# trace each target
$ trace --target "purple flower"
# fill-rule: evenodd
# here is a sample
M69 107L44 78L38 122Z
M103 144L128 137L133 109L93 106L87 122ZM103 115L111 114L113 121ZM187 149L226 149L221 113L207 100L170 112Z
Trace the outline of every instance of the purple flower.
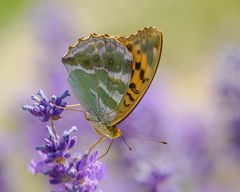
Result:
M78 159L75 164L73 164L69 170L71 171L70 175L71 175L72 180L64 185L66 190L70 192L75 191L77 191L82 192L80 191L92 192L96 191L99 183L99 181L103 179L106 173L106 167L101 164L96 158L98 153L94 152L89 158L85 155L81 158Z
M35 63L47 63L47 65L37 65L36 67L40 73L45 75L44 81L47 86L46 89L51 90L56 90L53 92L59 92L59 90L64 89L69 86L66 79L66 72L64 68L56 65L66 50L66 46L70 45L81 34L71 34L71 25L67 25L70 23L63 13L70 14L66 8L66 7L59 6L51 2L47 7L43 4L37 4L29 18L31 18L32 22L34 25L36 41L39 41L38 46L44 51L40 54ZM90 155L85 166L80 166L79 170L87 171L92 177L85 176L81 181L83 184L79 186L77 179L74 180L75 177L71 176L71 181L67 182L63 182L57 185L55 185L56 187L61 185L60 189L55 191L79 191L79 187L83 191L94 191L94 189L100 180L100 176L105 172L104 167L100 162L91 160L94 159L94 155ZM72 149L70 157L64 159L64 163L60 164L54 168L58 176L51 178L53 182L68 180L73 170L77 169L76 163L85 157L78 154L74 155L72 151L77 149L76 145L86 143L84 139L77 143ZM85 128L87 125L89 129L82 129L81 132L75 132L76 135L80 134L87 138L90 136L94 135L83 115L79 115L79 113L69 113L64 114L64 119L63 118L56 123L61 123L61 127L56 127L59 132L71 122ZM58 147L55 148L56 151L52 158L51 154L48 158L54 161L50 163L43 162L47 158L46 154L42 153L40 149L42 147L37 147L42 160L32 161L29 169L34 173L46 173L57 163L54 157L58 155L57 148L61 148L58 140ZM33 126L37 127L36 123L28 119L24 128L29 127L27 131L27 138L33 140L34 145L38 144L43 134L40 132L42 129L31 131ZM65 149L60 156L62 158L66 153L70 153L70 149ZM78 102L75 98L70 98L70 102L74 104ZM68 121L63 121L67 116ZM63 137L58 137L59 141ZM70 168L69 172L65 171ZM44 59L48 62L43 62ZM41 120L44 117L40 116ZM48 138L46 139L50 140L52 139ZM62 168L64 171L60 171ZM51 70L53 68L56 70Z
M32 105L34 106L27 105L23 105L23 110L27 110L32 114L37 117L40 117L40 120L43 122L47 122L49 119L54 120L58 120L60 117L60 115L63 111L64 110L58 107L64 107L68 104L62 100L68 96L70 96L69 91L65 91L60 97L53 95L52 96L50 100L46 97L42 90L37 91L37 95L34 95L30 98L33 98L31 99L37 102Z
M136 176L135 176L137 184L138 184L140 189L138 191L158 192L169 192L176 191L172 184L170 184L170 183L172 172L171 168L165 163L163 167L163 161L159 159L152 159L152 161L151 162L143 161L139 161L136 166L137 166L138 171L135 172Z
M239 77L240 71L240 45L231 45L226 47L223 51L223 55L221 59L220 65L218 65L218 75L216 79L217 81L216 85L218 93L220 100L220 109L222 109L222 113L219 113L225 115L221 117L226 128L227 133L225 134L229 136L230 142L229 148L233 153L235 157L240 157L240 112L239 114L240 108L240 75Z
M239 82L240 78L239 74L240 72L240 46L235 45L231 45L226 47L223 51L224 51L223 58L221 58L221 62L218 66L218 70L217 84L217 88L221 96L224 105L231 109L229 110L234 110L239 111L240 107L240 86Z
M36 147L36 149L39 153L42 159L37 161L36 160L32 160L29 168L32 173L36 174L40 173L49 177L49 183L53 185L61 185L61 188L56 191L61 192L92 192L96 191L100 180L102 180L106 173L106 167L100 163L97 159L97 151L88 157L88 155L72 154L70 153L70 149L72 149L75 144L77 139L76 136L69 136L78 129L75 128L77 127L73 127L69 130L64 132L63 136L61 137L56 134L53 124L51 127L47 125L47 130L49 137L44 140L45 144L41 146Z
M230 124L230 129L231 133L232 133L230 137L232 145L234 150L239 157L240 153L240 118L233 120L232 121Z
M4 167L2 162L0 158L0 191L8 192L10 190L7 188L7 184L8 184L6 181L5 174L3 173L7 170L4 170Z
M122 182L125 185L111 191L136 191L143 192L147 191L152 192L165 192L174 191L175 183L170 183L175 173L165 171L165 166L166 162L162 162L161 160L164 156L164 148L168 149L168 145L165 146L156 142L151 142L137 137L141 136L158 140L166 140L166 133L164 130L164 120L165 116L164 111L166 111L169 98L166 90L169 88L165 82L167 80L163 78L159 82L163 83L161 89L165 91L158 91L160 90L151 86L149 90L142 99L138 106L134 110L119 126L123 130L123 134L126 138L133 150L132 152L128 152L125 144L114 145L119 151L118 162L118 167L121 166L120 171L124 170L124 177ZM116 178L119 178L119 171L115 173L117 174ZM156 161L156 166L154 163L156 158L161 159ZM121 138L115 142L122 142Z
M159 185L169 178L170 175L165 173L161 173L160 171L156 170L152 170L147 176L144 181L141 182L142 186L148 189L149 192L157 192L157 189Z
M36 147L36 150L40 151L41 153L46 155L45 162L48 163L56 162L60 164L64 163L66 159L70 157L71 155L68 151L73 147L76 142L77 138L75 137L70 137L69 135L77 130L77 128L76 127L72 127L69 131L64 132L64 133L63 137L56 136L52 127L48 126L47 125L47 129L49 134L49 138L45 139L45 145Z

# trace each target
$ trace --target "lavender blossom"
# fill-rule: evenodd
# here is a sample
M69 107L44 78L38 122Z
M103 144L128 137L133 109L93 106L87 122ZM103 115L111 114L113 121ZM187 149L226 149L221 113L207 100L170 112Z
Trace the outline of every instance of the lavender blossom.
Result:
M66 97L70 95L66 90L63 95L59 97L53 95L50 100L46 97L41 90L37 93L37 96L32 96L32 99L37 102L30 106L27 105L23 106L23 109L28 111L35 116L40 117L43 122L50 120L51 124L46 126L46 130L49 136L44 140L44 145L37 146L36 148L41 158L40 160L32 160L29 166L29 170L34 174L42 174L48 177L50 185L60 186L54 192L93 192L97 191L98 183L102 180L105 175L106 171L106 167L101 163L97 159L97 151L91 155L71 154L73 153L69 151L75 146L77 140L77 136L71 136L77 129L75 125L70 129L68 131L64 131L63 135L59 136L56 131L57 130L52 120L56 120L60 118L60 114L64 111L55 106L65 107L67 103L62 101Z
M138 185L140 189L138 191L159 192L171 192L176 191L174 185L171 184L172 170L172 166L166 165L166 161L164 164L161 159L156 158L151 160L151 162L145 161L139 161L136 166L137 167L137 171L135 171L135 181Z
M232 110L239 111L240 107L240 86L239 82L240 78L239 74L240 70L240 46L235 45L232 45L228 46L223 50L224 52L220 65L218 65L218 73L217 82L217 89L221 95L222 100L227 107Z
M33 106L27 105L23 105L23 110L27 110L28 111L32 114L37 117L40 117L40 120L43 122L47 122L49 119L54 120L58 120L60 117L60 115L63 111L63 109L58 107L64 107L68 104L62 100L68 96L70 96L69 91L65 91L60 97L53 95L52 96L50 100L46 97L42 90L39 90L36 95L31 96L32 100L36 101L36 103L33 103Z
M78 38L84 34L78 32L85 30L75 30L76 25L72 26L71 21L72 12L65 6L49 1L47 5L42 1L40 1L34 5L28 14L29 24L32 25L34 42L36 43L36 47L42 51L38 53L38 57L34 58L34 67L39 73L35 75L37 79L41 79L41 83L44 84L44 92L55 93L62 93L62 90L68 89L72 95L69 89L70 88L66 78L67 72L61 63L60 59L66 51L66 47L73 43ZM85 137L79 141L78 145L91 145L91 140L85 141L85 138L89 138L95 136L92 131L90 124L86 121L84 116L78 112L73 112L67 111L64 114L64 119L59 119L57 123L62 125L58 127L58 131L62 131L66 127L73 124L78 126L81 130L76 133L77 136L84 135ZM35 146L39 144L44 136L42 129L38 129L41 125L41 121L37 122L25 115L22 119L25 119L24 126L23 124L25 136L30 144L29 146ZM67 97L67 103L75 104L80 102L74 97ZM79 18L79 23L81 23L81 18ZM37 129L32 129L33 125ZM75 31L79 31L76 33L72 33ZM63 120L67 118L67 122Z
M106 168L101 162L97 161L97 151L88 157L85 153L85 155L76 154L72 155L69 150L75 145L77 139L76 136L69 137L71 134L77 130L76 127L73 127L69 130L64 132L63 136L61 137L55 134L53 130L53 127L47 126L47 130L49 137L45 139L45 145L36 147L36 149L39 153L41 157L41 160L32 160L32 161L29 167L30 171L35 174L42 174L48 176L50 184L55 185L60 185L60 189L55 192L93 192L97 191L98 182L104 178L106 172Z
M45 139L45 145L43 146L38 146L37 145L36 150L43 154L45 154L45 163L51 163L55 161L56 162L61 164L65 162L65 160L71 156L71 154L67 151L69 150L73 147L76 142L77 138L75 137L70 137L69 135L77 130L76 127L72 127L69 131L64 133L63 137L60 138L59 136L55 135L55 134L52 127L48 126L46 127L47 129L49 134L49 138Z
M138 182L140 183L142 187L147 189L147 191L152 192L157 192L159 187L170 177L170 174L164 173L160 172L162 171L156 170L151 170L146 176L144 179L144 180Z
M4 162L0 161L0 191L8 192L10 190L7 188L7 184L4 171L5 171L4 168L3 163Z
M224 114L225 126L230 140L230 146L233 153L235 157L240 157L240 112L239 114L240 106L240 83L239 85L240 77L240 45L231 45L226 47L223 51L224 51L223 57L221 60L220 67L218 67L219 72L218 73L217 82L217 86L218 95L221 101L220 105L223 109Z
M123 121L120 126L122 129L130 144L133 148L133 152L129 153L126 149L125 144L116 146L117 150L120 150L119 154L124 154L119 158L119 164L125 169L125 175L129 175L124 183L131 189L124 189L121 191L158 192L166 192L175 191L175 183L170 182L174 177L171 171L164 171L168 168L165 162L162 161L163 158L164 148L170 149L168 147L158 143L144 140L140 138L134 138L134 135L139 135L141 136L165 141L166 132L163 129L165 117L163 111L166 110L168 98L165 91L160 92L157 88L150 87L149 91L145 95L139 104L139 106L132 112L130 116ZM161 79L162 85L162 89L167 91L168 87L164 88L166 79ZM168 162L172 161L169 157Z

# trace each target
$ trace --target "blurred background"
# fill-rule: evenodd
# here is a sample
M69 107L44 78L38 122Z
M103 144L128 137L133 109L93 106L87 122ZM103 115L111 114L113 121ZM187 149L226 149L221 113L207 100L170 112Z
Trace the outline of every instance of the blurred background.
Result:
M127 192L137 191L144 192L170 192L174 191L205 192L234 192L240 191L240 80L240 1L234 0L223 1L211 0L182 1L172 0L168 1L158 0L145 1L135 0L109 1L111 0L93 1L62 0L56 1L34 0L0 0L0 56L1 60L0 81L1 96L0 101L0 192L35 192L50 191L51 187L43 176L33 176L28 170L28 165L31 159L37 155L34 147L42 144L46 134L43 124L29 114L22 111L22 105L32 103L30 98L40 87L49 97L53 94L59 95L70 88L67 82L67 74L61 62L61 58L71 44L75 43L79 37L86 36L91 33L118 35L125 36L133 33L146 26L154 26L162 29L164 36L164 43L162 56L157 74L148 92L134 111L120 126L124 131L133 151L129 151L121 139L115 142L109 154L100 161L108 165L108 177L102 181L99 187L102 191ZM74 125L78 126L79 143L76 151L85 152L98 138L81 113L65 112L64 117L57 125L61 131L67 129ZM140 135L167 141L168 146L138 138L133 135ZM97 148L101 151L106 150L109 142L105 142ZM68 103L78 103L73 95Z

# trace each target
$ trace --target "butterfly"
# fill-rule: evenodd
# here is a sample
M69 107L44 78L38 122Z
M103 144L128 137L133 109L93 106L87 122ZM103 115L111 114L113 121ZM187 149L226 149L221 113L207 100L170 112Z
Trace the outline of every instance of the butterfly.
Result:
M69 47L68 52L63 56L62 61L68 72L68 81L75 95L79 101L85 112L85 116L97 133L98 134L107 138L115 139L122 136L122 131L116 126L128 116L137 105L145 94L153 79L159 64L162 48L163 36L161 31L153 27L146 27L132 35L125 37L118 36L100 35L94 33L85 38L80 38L77 43Z

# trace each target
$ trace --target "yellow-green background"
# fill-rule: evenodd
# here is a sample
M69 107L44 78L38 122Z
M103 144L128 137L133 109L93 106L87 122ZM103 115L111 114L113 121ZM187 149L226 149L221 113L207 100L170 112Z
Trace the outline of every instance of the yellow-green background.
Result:
M76 41L77 36L87 35L90 33L107 33L115 35L127 35L135 32L145 26L154 26L162 29L164 36L164 42L161 63L159 71L163 70L167 72L174 87L173 93L175 93L176 98L180 98L190 104L206 110L211 95L211 91L209 87L209 74L218 61L219 51L225 44L232 43L240 43L240 1L236 0L221 1L217 0L196 0L192 1L188 0L123 0L119 1L101 0L90 0L86 1L80 0L33 1L27 0L0 0L0 88L1 92L0 101L0 140L2 155L8 153L8 147L22 149L14 155L8 155L6 169L8 181L14 190L28 192L43 190L42 182L46 182L32 176L27 170L27 166L29 159L23 155L26 143L19 141L14 133L25 129L18 123L19 119L14 116L18 113L22 113L20 109L21 103L17 103L20 97L30 97L26 93L30 94L41 86L44 90L44 82L41 78L41 74L36 69L36 59L41 51L40 45L41 43L34 38L34 25L38 23L32 23L31 18L38 6L49 8L53 7L61 13L62 17L66 18L67 26L71 26L72 44ZM55 67L62 67L60 57L58 62ZM222 179L218 182L230 182ZM51 52L52 57L55 57L54 52ZM158 83L156 79L154 83Z

